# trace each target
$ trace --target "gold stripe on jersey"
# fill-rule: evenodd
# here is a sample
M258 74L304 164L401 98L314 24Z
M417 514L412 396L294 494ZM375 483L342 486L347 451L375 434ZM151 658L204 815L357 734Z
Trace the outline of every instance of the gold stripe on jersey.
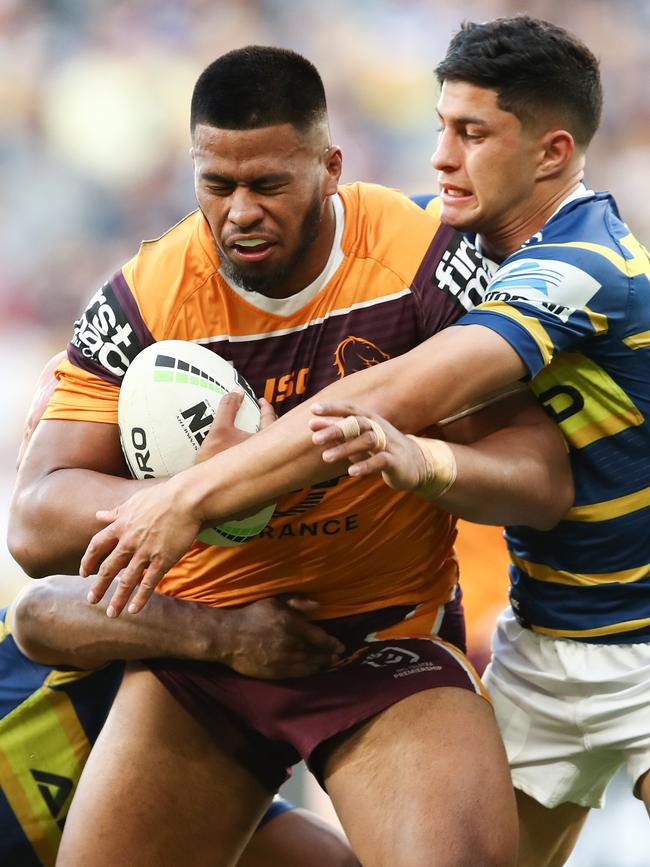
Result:
M610 635L622 632L629 632L644 628L650 625L650 618L641 618L643 619L619 622L597 628L581 630L558 630L532 624L533 631L556 637L573 638L586 638Z
M56 717L63 737L67 739L70 748L76 757L78 765L74 770L79 775L85 763L90 751L90 745L88 739L77 715L73 703L65 692L48 689L46 695L51 710Z
M522 325L535 341L544 361L544 365L548 365L553 357L554 348L553 343L546 330L540 321L532 316L525 315L517 309L508 304L501 301L487 301L480 304L478 309L497 313L517 322Z
M623 343L633 350L644 348L650 346L650 329L627 337L623 339Z
M609 329L609 322L607 316L604 314L595 312L585 306L582 310L588 317L590 321L595 334L605 334Z
M62 687L74 682L77 682L95 673L100 669L107 666L102 665L95 668L80 670L76 669L72 670L61 670L53 669L48 675L44 682L44 686L53 687Z
M650 564L616 572L604 573L573 573L553 568L543 564L525 560L511 553L511 559L514 565L527 575L537 580L549 583L573 586L589 586L616 583L633 583L647 577Z
M650 261L647 251L631 233L620 239L620 243L630 252L632 258L628 259L606 246L589 242L569 242L557 244L536 244L534 249L547 248L563 248L568 247L582 249L596 253L606 259L620 271L631 278L646 274L650 279Z
M41 687L3 720L0 726L0 768L3 780L3 791L25 834L43 863L54 863L61 834L56 824L49 817L43 822L44 808L43 797L32 775L33 770L62 776L69 780L78 780L90 750L90 744L77 718L70 698L64 692L54 692L46 687ZM25 731L29 727L31 750L25 751Z
M650 487L646 487L640 490L624 496L596 503L573 507L568 511L563 520L582 522L593 522L604 521L625 516L630 513L650 506Z
M0 779L2 779L2 791L22 830L42 864L54 864L60 842L61 834L56 824L48 819L43 820L43 805L38 800L42 797L36 786L29 786L29 793L21 786L15 763L11 762L7 753L0 742Z
M577 448L582 448L598 440L642 424L645 419L627 394L603 368L591 359L580 353L565 352L555 357L550 365L542 370L532 381L531 387L542 403L550 409L568 441ZM571 408L576 399L576 391L584 403L571 412Z

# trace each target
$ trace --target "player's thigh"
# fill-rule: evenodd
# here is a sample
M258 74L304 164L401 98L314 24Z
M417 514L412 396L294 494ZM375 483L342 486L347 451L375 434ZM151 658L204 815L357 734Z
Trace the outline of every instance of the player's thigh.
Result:
M516 862L517 840L515 803L505 753L490 704L473 692L458 688L440 688L414 693L338 740L325 762L325 784L353 848L364 866L423 867L434 864L438 867L508 867Z
M553 808L548 808L520 790L516 790L516 797L519 822L519 837L520 843L518 867L560 867L566 862L574 847L589 812L589 808L571 803L565 803Z
M136 666L126 674L108 718L87 763L66 822L57 864L102 867L113 867L117 864L166 865L191 864L195 867L234 865L272 797L268 791L245 769L222 751L204 729L188 714L148 669Z
M360 867L359 863L342 833L311 812L301 809L292 809L281 813L263 825L254 835L238 863L238 867L304 867Z

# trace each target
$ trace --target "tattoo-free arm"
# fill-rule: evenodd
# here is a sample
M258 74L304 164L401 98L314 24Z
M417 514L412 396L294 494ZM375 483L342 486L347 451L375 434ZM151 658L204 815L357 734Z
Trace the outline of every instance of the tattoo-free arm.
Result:
M77 572L81 556L90 538L101 526L95 515L97 509L122 502L134 492L157 482L153 480L139 481L130 478L123 457L116 425L76 421L41 420L35 430L29 448L20 465L10 509L8 546L15 559L31 577L40 577L57 572Z

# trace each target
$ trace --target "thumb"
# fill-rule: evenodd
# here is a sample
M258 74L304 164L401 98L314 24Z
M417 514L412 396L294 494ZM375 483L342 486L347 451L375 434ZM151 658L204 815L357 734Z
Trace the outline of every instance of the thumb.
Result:
M259 403L261 412L260 429L263 430L270 426L278 418L271 403L264 398L260 398Z
M213 427L225 426L229 427L235 425L235 419L240 408L244 397L244 393L242 389L237 389L222 396L216 411Z

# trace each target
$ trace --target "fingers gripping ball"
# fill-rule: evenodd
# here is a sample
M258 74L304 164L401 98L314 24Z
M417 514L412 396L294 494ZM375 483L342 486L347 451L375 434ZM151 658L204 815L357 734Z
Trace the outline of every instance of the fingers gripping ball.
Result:
M221 398L237 388L243 388L245 395L235 420L236 426L251 434L260 429L260 407L251 388L228 361L204 347L187 341L170 340L157 342L143 350L130 365L123 380L119 396L118 417L121 444L130 470L135 479L166 477L188 468L194 463L198 449L208 433ZM222 546L238 545L259 534L268 523L274 513L274 506L268 506L251 516L203 530L197 537L205 543Z

